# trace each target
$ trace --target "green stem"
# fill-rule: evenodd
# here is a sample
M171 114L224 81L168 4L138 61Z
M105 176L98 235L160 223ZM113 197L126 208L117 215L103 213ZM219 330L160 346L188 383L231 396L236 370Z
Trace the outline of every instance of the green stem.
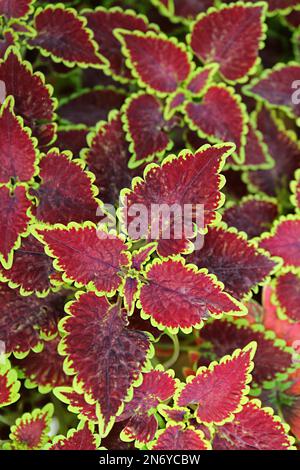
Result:
M175 364L179 356L180 352L180 348L178 339L177 335L170 335L172 334L168 335L173 342L174 350L172 355L163 365L165 369L171 368L170 367L174 364Z

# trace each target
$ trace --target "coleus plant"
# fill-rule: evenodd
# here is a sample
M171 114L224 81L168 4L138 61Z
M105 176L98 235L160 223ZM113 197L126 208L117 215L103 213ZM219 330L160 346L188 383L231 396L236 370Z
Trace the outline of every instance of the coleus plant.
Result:
M121 1L73 1L58 3L34 0L0 0L1 29L0 52L0 407L0 446L4 449L94 450L98 449L211 450L296 450L300 437L299 345L300 341L300 130L299 2L291 0L221 2L185 0ZM162 212L151 210L157 207L171 209L167 221ZM143 218L137 216L136 207L143 211Z

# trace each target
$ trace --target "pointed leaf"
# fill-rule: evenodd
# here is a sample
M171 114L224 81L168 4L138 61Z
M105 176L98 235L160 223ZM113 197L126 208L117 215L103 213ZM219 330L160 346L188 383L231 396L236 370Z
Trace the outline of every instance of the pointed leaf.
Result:
M269 110L265 107L261 107L258 111L257 116L257 122L258 128L262 134L264 141L268 148L269 153L275 164L268 170L264 170L250 171L247 177L250 183L255 188L251 191L262 191L270 196L280 196L289 190L288 186L289 182L293 179L295 170L300 166L300 146L297 140L297 136L291 131L287 131L283 122L277 119L274 113Z
M258 196L250 196L244 198L238 203L230 205L224 212L222 220L230 226L235 227L240 231L247 233L248 237L252 238L260 236L264 232L270 230L271 226L278 215L278 207L276 199L262 198Z
M135 13L133 10L123 10L119 7L106 9L100 6L93 10L84 10L83 13L87 19L89 28L93 31L95 39L99 47L101 54L108 60L109 64L107 71L112 74L115 78L123 82L132 79L131 73L125 64L125 59L121 51L121 45L113 33L117 28L121 28L130 31L136 30L144 32L153 27L153 25L149 25L146 17Z
M127 58L126 64L131 68L132 73L139 81L141 86L145 87L151 91L156 91L158 96L164 96L175 91L189 76L192 69L190 58L183 43L179 43L175 38L169 38L162 34L158 34L151 32L144 33L136 31L130 32L123 30L117 30L116 35L122 44L122 52Z
M265 282L275 269L276 265L275 261L262 251L259 250L252 244L247 239L244 233L238 232L233 228L229 228L223 223L217 227L210 227L204 238L204 244L203 248L192 253L187 261L194 263L200 268L205 268L211 273L215 274L218 280L222 282L226 291L239 300L241 300L250 295L251 290L256 286Z
M172 212L177 207L184 213L184 207L191 207L197 213L204 208L199 216L203 214L203 226L198 229L204 229L210 224L218 220L216 211L223 203L221 189L224 183L223 177L219 174L224 164L226 157L232 152L233 148L231 144L225 144L212 147L206 145L193 154L189 151L182 151L178 157L172 156L166 158L161 166L154 165L148 166L144 173L144 180L138 178L134 179L131 190L123 190L122 195L124 206L124 213L127 219L127 224L129 229L133 219L132 214L136 205L142 204L148 211L148 224L141 228L140 236L151 240L151 236L159 240L157 249L160 255L167 256L190 250L190 244L187 239L194 236L190 227L181 220L176 220ZM164 220L165 225L162 231L162 212L153 213L153 207L160 207L166 204L170 209L170 221ZM149 227L158 225L160 229L158 234L153 234ZM182 234L181 240L178 237L178 232ZM177 227L177 240L174 232ZM130 233L131 238L137 235ZM191 218L196 221L192 213ZM151 212L151 220L149 218Z
M124 304L129 314L133 312L135 307L135 303L138 297L139 287L139 280L130 276L126 276L125 283L123 289L124 300Z
M244 88L246 93L271 105L283 109L291 116L300 116L300 108L297 104L297 100L293 100L292 97L293 93L297 93L296 89L291 85L299 79L300 71L300 65L292 62L288 64L276 64L274 68L272 69L265 70L261 76L252 80L253 81Z
M66 8L61 4L55 6L49 5L44 8L37 9L34 18L34 25L35 35L28 42L30 46L39 48L42 54L52 57L54 61L63 63L70 67L77 65L84 67L92 67L101 68L104 63L102 57L98 54L96 44L93 40L92 32L86 26L86 19L78 15L75 9Z
M18 400L20 396L18 392L20 388L21 384L17 379L18 377L17 372L11 368L10 362L6 359L0 362L0 408L6 406L10 405Z
M218 68L217 64L213 64L202 68L196 69L193 73L187 86L187 90L193 94L200 96L206 91L212 79Z
M14 111L16 115L20 115L24 120L25 125L31 128L33 135L38 138L40 145L47 145L54 137L55 131L55 127L53 123L55 103L52 97L52 89L49 85L45 85L45 80L43 76L40 72L33 73L32 67L29 62L23 61L18 51L14 48L10 48L5 55L4 59L0 63L0 79L5 83L7 95L12 95L15 100L15 104Z
M2 59L5 55L6 52L9 47L17 44L17 36L13 29L7 29L3 31L1 35L4 38L0 40L0 58Z
M62 153L57 149L53 149L40 160L40 175L41 182L39 188L30 192L37 198L37 207L34 212L36 219L42 222L52 224L59 223L67 225L70 222L99 221L99 217L97 213L100 203L96 198L97 188L93 185L94 177L90 172L85 171L85 164L80 160L72 160L72 154L69 152Z
M57 260L53 263L57 269L66 273L63 276L64 280L75 281L75 285L79 287L85 285L90 289L94 290L103 291L112 294L119 286L121 282L120 272L121 267L129 264L129 258L125 251L127 246L121 239L114 235L103 232L97 229L96 225L89 223L81 225L73 223L66 227L60 226L36 230L35 234L47 247L47 253Z
M132 178L133 174L128 168L128 161L130 156L122 125L120 113L115 111L110 114L108 122L100 121L95 130L88 135L88 142L89 148L83 151L82 156L87 163L89 169L93 172L96 177L95 183L99 190L99 196L104 203L115 204L119 198L119 194L121 189L128 186Z
M124 123L124 128L126 131L126 137L130 144L129 150L133 155L128 166L133 168L145 162L150 161L163 155L165 151L170 149L173 145L172 141L169 138L167 133L169 122L164 119L163 112L163 108L161 102L153 96L148 94L140 93L131 96L126 102L123 108L124 113L123 117Z
M187 408L175 406L173 407L163 404L159 404L158 409L159 413L167 420L165 421L171 421L180 423L186 421L190 416L190 410Z
M245 75L252 73L258 60L258 55L264 35L264 22L265 8L263 2L256 5L238 5L222 6L217 9L210 9L198 17L194 25L190 39L190 43L194 53L199 58L204 62L216 62L220 64L220 72L226 80L233 81L244 81Z
M260 385L272 380L287 372L292 365L292 350L286 347L285 342L276 338L274 332L266 330L262 325L250 325L244 318L234 322L223 319L207 323L201 332L201 339L206 342L210 343L212 350L216 358L221 358L227 354L232 354L236 348L242 348L254 340L257 344L257 350L255 356L255 366L252 374L253 380L256 384Z
M28 198L26 186L21 185L16 187L12 190L8 187L4 186L0 186L0 230L1 234L0 243L0 260L3 266L8 269L12 266L13 258L13 253L15 249L19 248L21 241L21 236L25 235L27 231L30 218L31 201Z
M229 295L222 291L222 286L213 275L209 275L206 270L198 271L194 265L184 265L183 260L179 259L159 262L158 260L147 266L146 278L147 284L143 285L140 292L140 305L143 310L142 316L146 318L151 317L151 322L160 329L168 328L171 331L177 332L180 327L185 332L190 332L192 327L201 328L208 315L219 316L223 313L234 315L243 315L245 311L243 306Z
M126 326L126 316L120 310L118 305L111 305L104 296L99 297L93 292L81 293L77 300L68 306L69 316L64 319L62 326L66 335L62 347L62 352L68 356L66 363L69 373L77 373L76 379L89 398L89 402L93 401L97 403L98 415L101 419L100 426L105 436L112 427L116 415L120 413L125 399L129 396L135 381L139 379L142 369L146 364L150 346L149 338L146 333L130 330ZM100 363L98 357L102 358Z
M27 16L28 14L31 10L31 6L34 2L36 0L0 0L0 15L4 15L7 19L14 18L19 18Z
M43 245L35 238L31 234L27 237L22 239L20 248L17 249L14 254L14 260L10 269L2 270L1 273L1 279L9 283L10 287L14 288L19 287L22 295L27 295L34 292L39 295L43 296L47 295L51 286L51 278L55 272L52 265L52 260L45 253Z
M92 404L87 402L85 399L84 393L80 393L76 391L71 387L58 387L52 391L56 397L64 403L68 405L68 410L79 415L78 418L81 419L87 418L90 422L98 423L98 418L96 412L96 407L95 403Z
M37 155L36 148L36 139L31 139L31 133L29 129L23 127L23 120L15 115L13 110L14 106L14 99L8 98L2 107L0 118L0 152L1 156L0 175L0 183L9 183L12 178L17 181L25 182L33 179L34 175L38 172L36 162Z
M77 93L69 98L64 102L62 102L58 110L59 115L65 120L77 124L84 124L88 126L94 126L99 121L107 119L110 111L114 109L120 109L124 101L126 96L124 91L116 89L112 87L96 87L96 88Z
M136 440L140 443L145 443L153 440L158 427L157 421L153 415L154 411L160 403L173 397L176 389L176 381L173 377L174 374L157 369L144 374L142 384L138 387L134 389L133 397L131 401L125 405L124 410L118 419L121 420L129 419L121 434L124 440Z
M62 436L56 436L53 441L53 443L48 449L50 450L59 451L63 450L68 451L90 451L97 450L100 444L100 436L95 434L94 433L94 425L86 421L81 421L76 429L70 429L68 432L66 437Z
M244 161L244 148L246 141L246 135L247 131L245 109L239 96L235 94L232 88L220 84L220 85L211 85L205 94L201 103L189 102L185 105L186 118L191 129L196 131L201 138L206 138L213 143L226 142L233 142L236 146L236 152L235 159L238 163Z
M298 216L288 215L288 216L280 218L276 223L271 233L263 234L260 244L260 247L270 252L272 256L277 256L282 258L285 266L298 267L300 266L300 217Z
M245 160L243 164L243 168L254 170L258 169L273 168L274 163L270 156L268 152L268 148L266 144L263 139L263 136L260 131L259 132L250 120L248 123L248 132L246 137L245 154Z
M234 414L239 412L246 400L245 396L249 391L249 387L247 384L251 381L251 377L250 373L255 365L252 361L256 348L256 343L251 343L242 350L238 349L230 356L223 357L219 363L215 362L211 363L209 367L203 367L199 368L195 377L191 376L188 378L187 383L177 396L175 401L178 406L185 406L193 404L197 404L195 415L198 420L207 424L214 423L220 425L225 423L234 419Z
M43 342L43 350L40 352L30 352L25 358L18 360L14 359L14 364L22 373L22 378L25 377L25 386L29 388L38 387L40 393L49 393L54 387L70 385L72 381L70 377L65 374L63 370L63 357L58 353L57 349L60 338L59 336L52 340Z
M241 412L236 415L234 421L226 424L218 429L213 444L213 450L287 450L291 448L297 449L291 446L295 440L287 435L289 428L287 425L283 424L278 416L274 416L272 408L261 408L261 403L257 400L252 400L244 406Z
M12 449L19 450L34 450L43 448L49 439L48 434L50 430L50 423L53 412L53 404L47 404L41 409L36 409L31 413L26 413L16 420L16 424L11 427L11 432L10 437L11 441L10 445Z
M9 288L6 284L0 283L0 303L1 307L0 328L0 340L4 342L6 353L14 352L17 357L24 357L30 349L41 350L42 346L41 337L51 337L57 334L57 325L58 321L63 315L64 311L63 309L66 298L71 292L63 290L61 292L51 293L45 298L39 298L33 295L29 296L21 296L17 290Z
M174 450L178 451L182 450L186 451L191 450L210 450L210 445L204 438L204 434L200 431L195 430L192 426L186 428L181 424L170 424L165 429L158 431L156 441L152 444L151 449L156 450Z
M277 302L280 308L280 313L292 320L298 322L300 321L300 314L299 310L300 300L300 273L295 272L285 272L278 276L276 280L275 287L275 294Z

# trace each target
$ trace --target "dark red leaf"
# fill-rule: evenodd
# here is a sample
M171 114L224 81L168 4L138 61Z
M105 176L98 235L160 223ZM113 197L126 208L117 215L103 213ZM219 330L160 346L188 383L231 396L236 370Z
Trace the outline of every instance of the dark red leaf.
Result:
M148 89L156 91L158 95L164 96L177 90L181 83L188 78L192 69L189 57L184 44L179 42L174 38L169 38L162 34L157 34L152 32L142 33L137 31L131 32L124 30L119 30L116 34L122 45L122 50L124 54L128 59L127 63L135 77L139 80L140 85Z
M264 232L269 231L274 221L278 215L278 208L277 201L274 199L262 198L258 196L250 196L244 198L238 203L231 205L224 211L222 219L230 226L236 227L240 231L247 233L248 237L251 238L260 236Z
M296 212L299 213L300 211L300 169L297 169L295 173L295 180L291 182L292 196L292 202L294 205L296 209Z
M47 247L47 253L56 259L54 263L57 268L65 272L63 278L70 281L75 281L75 285L79 287L84 285L93 290L106 292L111 294L118 288L121 283L120 271L122 266L127 266L130 262L125 250L127 246L121 239L114 235L97 230L96 225L89 223L81 225L73 223L66 227L60 226L42 229L36 228L35 236L43 242Z
M268 148L263 140L263 136L255 127L252 122L248 122L248 132L246 137L245 154L245 160L243 164L243 168L251 169L252 170L270 168L274 165L274 163L268 152Z
M217 9L211 9L206 13L202 13L193 26L190 43L194 53L198 57L205 63L212 62L216 62L220 64L220 71L224 78L230 81L244 81L245 75L252 73L258 59L258 54L261 47L261 42L264 37L264 29L263 24L265 12L265 8L263 4L255 5L243 5L238 5L222 6Z
M14 181L29 182L38 172L36 160L37 160L36 139L31 138L31 131L23 126L23 120L15 115L14 110L14 98L8 98L1 109L0 122L0 183L9 183L13 177Z
M167 133L170 122L166 121L164 117L162 104L157 98L148 94L140 93L131 96L125 103L124 112L124 127L126 131L126 135L127 139L130 143L129 149L133 156L129 162L129 166L133 168L141 164L152 160L161 156L174 145L169 138Z
M16 371L12 369L10 363L7 359L3 360L3 358L0 363L0 408L6 406L10 405L18 400L20 396L18 392L20 388L21 384L18 380L18 376Z
M71 151L74 157L79 157L80 152L86 145L86 139L89 132L88 128L79 125L77 126L65 126L58 129L57 134L57 138L55 144L61 151L67 150Z
M64 103L59 107L58 112L61 117L66 120L76 124L84 124L88 126L94 126L98 121L107 119L110 111L114 109L120 109L124 101L126 96L124 91L111 88L105 88L99 87L97 88L78 93L72 96Z
M273 416L273 410L270 408L261 408L261 403L257 400L252 400L244 406L243 410L235 416L234 421L226 424L218 429L213 444L213 450L286 450L290 449L294 441L287 433L289 428L283 424L278 416Z
M7 49L11 46L16 45L17 41L17 36L12 29L7 29L2 32L3 39L0 39L0 58L2 59L4 56Z
M178 157L171 156L164 160L162 166L152 165L144 172L144 179L134 179L133 190L123 190L122 197L124 204L124 213L127 218L129 232L132 219L132 213L135 209L135 204L142 204L148 211L148 218L154 205L160 205L164 204L171 208L175 205L182 209L182 215L186 205L197 209L198 204L204 204L204 212L203 229L218 219L216 211L223 202L220 190L223 185L223 179L220 172L228 155L232 152L233 148L231 144L224 144L211 147L206 145L193 154L189 151L182 151ZM160 255L167 256L189 250L190 244L187 239L193 237L190 227L180 221L176 222L170 213L170 223L157 233L159 240L157 249ZM148 229L156 223L161 226L162 214L153 214L141 231L140 236L151 240L151 230ZM181 231L182 239L175 239L175 224ZM130 233L132 239L136 234Z
M246 141L247 125L246 127L245 109L239 96L235 94L232 88L220 84L210 86L205 94L201 103L189 102L185 106L186 118L191 129L196 130L201 138L206 138L213 143L226 142L233 142L236 146L236 153L235 158L238 163L243 163L245 155L244 148Z
M178 451L182 450L186 451L191 450L209 450L211 447L209 443L204 439L204 434L200 431L195 430L192 426L186 428L181 424L169 424L165 429L158 431L157 436L157 440L152 444L151 448L154 450L174 450Z
M36 0L0 0L0 15L3 15L7 18L19 18L27 16L28 14L31 10L31 7L32 3Z
M96 198L97 188L93 185L94 181L94 176L85 170L85 164L80 160L72 160L72 155L70 152L62 153L57 149L53 149L40 160L40 175L41 182L38 188L31 191L31 194L37 198L37 206L34 212L36 220L51 224L59 223L67 225L70 222L99 221L98 211L100 203Z
M186 19L191 19L196 17L199 13L207 11L208 8L214 5L214 0L173 0L174 6L174 15Z
M98 7L94 10L84 10L83 13L87 19L89 28L93 31L95 39L99 47L99 50L104 57L109 61L108 71L117 79L124 81L132 78L131 74L125 63L125 59L121 51L121 47L120 43L115 36L114 32L117 28L121 28L130 31L136 30L145 32L154 26L148 24L146 17L134 13L133 10L123 10L120 8L114 8L106 9L102 7Z
M200 268L206 268L209 273L214 273L218 280L222 282L226 291L239 300L241 300L248 296L253 289L258 285L266 281L267 277L271 275L276 266L275 261L259 250L252 244L247 239L243 233L237 231L233 228L227 228L226 224L222 224L217 227L210 227L204 238L204 245L202 249L196 251L189 256L188 261L194 263Z
M300 321L300 314L299 310L300 300L300 275L296 272L284 272L277 277L275 287L275 293L276 299L279 305L280 312L292 320L298 322Z
M117 305L111 305L104 296L99 297L94 292L81 293L80 297L68 307L69 316L63 321L63 328L66 335L63 347L63 353L68 356L67 363L69 373L76 373L81 387L91 399L97 403L98 415L101 419L100 426L105 436L113 425L116 415L122 410L122 405L147 362L150 344L147 334L126 328L127 320L124 314ZM102 358L100 363L98 357Z
M78 64L82 67L92 67L101 68L105 63L98 53L96 44L93 40L92 32L86 26L86 19L78 15L74 9L65 8L62 4L53 5L49 5L44 8L37 8L34 19L34 24L35 36L28 41L30 46L37 47L43 55L52 57L54 61L63 63L71 67Z
M97 450L100 444L100 436L94 434L94 425L86 421L81 421L76 429L70 429L66 437L62 436L56 436L53 441L53 443L48 449L50 450L59 451L63 450L68 451L90 451Z
M13 253L15 249L19 248L21 241L21 237L25 235L28 229L28 225L30 221L30 215L31 202L28 198L27 189L24 185L19 185L12 190L8 187L4 186L0 186L0 230L1 234L0 243L0 260L3 266L8 269L12 266L13 258Z
M23 117L25 125L31 128L33 135L37 137L40 144L48 145L55 135L55 125L50 123L54 120L55 101L52 97L52 89L49 85L45 85L44 76L40 73L33 73L31 65L27 62L23 61L17 49L10 48L5 55L4 59L0 63L0 79L5 83L7 95L12 95L15 100L15 114Z
M89 418L87 419L90 421L98 424L98 418L96 412L96 405L88 403L85 399L84 393L80 393L76 391L71 387L57 387L53 392L56 397L64 403L68 404L68 410L79 415L79 419Z
M216 72L218 68L217 64L212 64L199 69L196 69L193 73L187 86L187 90L195 95L200 96L206 91L208 86L211 81L213 76Z
M177 332L180 327L184 332L189 332L195 327L199 328L203 326L203 321L210 315L219 317L223 312L230 315L243 315L245 312L244 306L223 291L222 286L214 276L207 274L206 270L198 271L194 265L189 265L185 266L182 259L158 262L158 260L147 266L147 272L145 273L147 284L143 285L140 292L139 302L143 312L142 315L145 318L151 317L151 322L160 329L168 328L172 331Z

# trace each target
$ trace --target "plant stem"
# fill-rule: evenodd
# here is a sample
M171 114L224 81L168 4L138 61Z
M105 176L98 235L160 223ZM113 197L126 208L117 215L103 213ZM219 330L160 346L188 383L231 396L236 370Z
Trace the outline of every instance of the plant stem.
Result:
M170 335L172 334L168 335L173 342L174 350L172 356L163 364L165 369L171 368L170 367L174 364L175 364L179 356L180 352L179 342L178 339L177 335Z

